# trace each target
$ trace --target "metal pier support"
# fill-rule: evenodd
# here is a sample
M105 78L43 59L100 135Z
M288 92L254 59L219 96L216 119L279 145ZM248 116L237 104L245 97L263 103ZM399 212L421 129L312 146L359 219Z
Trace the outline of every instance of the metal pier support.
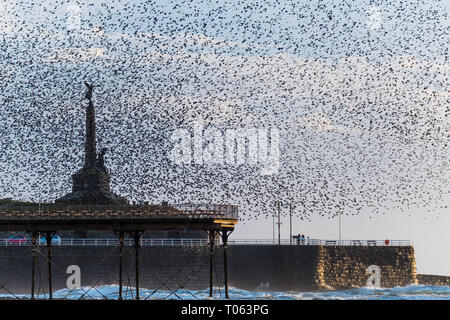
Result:
M210 285L209 296L212 297L213 295L213 279L214 259L214 244L215 232L214 230L210 230L209 233L209 239L210 253L209 251L210 257L210 272L209 277Z
M118 299L121 300L123 299L122 295L123 279L123 257L124 237L124 231L120 231L118 232L119 236L119 295Z
M31 273L32 271L31 280L31 299L34 299L35 291L35 280L36 264L37 252L38 254L37 239L38 233L36 232L31 232L32 246L32 268Z
M54 235L57 232L46 232L45 235L47 246L47 250L48 270L48 279L49 299L51 299L53 298L52 293L53 295L52 286L52 262L51 249L52 239Z
M228 279L227 260L227 243L229 234L234 230L227 228L223 228L222 231L221 235L223 244L223 249L224 249L223 253L224 273L224 278L225 294L225 298L228 299L229 298L228 283Z
M135 259L135 265L136 285L136 300L140 300L139 291L139 256L140 240L143 232L139 231L133 231L132 234L134 239Z

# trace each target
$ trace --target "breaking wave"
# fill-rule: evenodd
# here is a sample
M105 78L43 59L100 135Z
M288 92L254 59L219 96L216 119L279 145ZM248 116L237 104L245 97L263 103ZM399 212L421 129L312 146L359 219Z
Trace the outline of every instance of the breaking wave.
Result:
M248 291L230 287L229 294L230 299L241 300L450 300L450 286L412 285L403 287L385 288L372 288L366 287L343 290L312 292L299 292L291 291L287 292L265 291ZM223 289L215 288L213 297L209 298L209 289L193 291L183 289L175 291L163 290L141 289L140 294L141 300L157 300L170 299L195 300L224 299L224 293ZM84 287L72 290L66 289L57 290L53 295L53 299L118 299L119 295L119 288L116 284L97 287ZM127 288L123 287L123 299L134 299L135 292L134 288ZM1 295L0 298L14 298L14 296L8 295ZM30 298L26 295L15 296L21 298ZM46 295L38 295L37 298L46 298Z

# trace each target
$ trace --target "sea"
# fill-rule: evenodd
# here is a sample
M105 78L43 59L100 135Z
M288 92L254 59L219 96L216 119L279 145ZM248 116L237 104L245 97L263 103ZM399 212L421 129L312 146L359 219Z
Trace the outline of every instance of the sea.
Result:
M412 285L403 287L383 288L362 287L344 290L313 292L301 292L249 291L233 288L229 288L229 298L236 300L450 300L450 286ZM215 288L213 297L209 297L209 289L193 291L187 290L179 290L175 291L165 290L140 289L140 300L217 300L225 299L223 288ZM62 289L53 293L53 299L101 299L116 300L119 296L119 288L116 284L107 286L93 287L83 287L71 290L67 289ZM123 288L122 298L131 300L135 299L135 288ZM29 295L18 295L2 294L0 297L4 299L17 298L28 299ZM44 294L38 294L35 298L45 299L49 297Z

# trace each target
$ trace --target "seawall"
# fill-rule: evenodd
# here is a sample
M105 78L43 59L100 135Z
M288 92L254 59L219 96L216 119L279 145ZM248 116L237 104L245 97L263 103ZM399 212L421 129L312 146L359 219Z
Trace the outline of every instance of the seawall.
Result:
M402 286L417 283L416 267L413 247L409 246L390 247L342 246L258 246L249 245L230 247L230 280L234 286L244 289L251 290L261 288L284 291L289 290L300 290L341 289L365 286L370 275L367 271L368 267L374 265L380 267L380 282L382 287Z
M417 277L413 247L407 246L394 247L358 246L268 245L234 245L228 247L228 277L230 286L247 290L298 291L308 291L334 288L338 289L365 286L370 275L366 269L373 264L379 267L381 287L403 286L417 282ZM143 246L140 251L140 278L141 288L171 290L183 287L196 290L209 288L209 255L207 247L156 246ZM86 287L113 284L118 284L118 248L111 246L56 246L52 248L53 264L53 286L55 291L66 287L66 281L69 276L66 272L68 265L78 265L81 271L81 285ZM30 294L31 282L31 247L27 246L0 247L0 287L0 294L5 294L9 291L15 294ZM42 252L38 256L38 263L36 271L36 292L48 292L46 250L41 246ZM134 286L134 248L126 246L124 252L124 285ZM215 258L214 284L223 287L223 248L217 248Z
M418 280L419 284L428 285L433 285L440 286L445 285L450 286L450 276L432 275L418 274Z
M417 278L414 251L413 247L409 246L393 247L357 247L353 246L349 247L322 247L320 260L323 264L322 268L318 266L318 270L322 270L319 285L330 286L337 289L353 287L361 287L366 285L368 277L367 267L374 265L380 267L380 279L381 287L388 287L403 286L417 283Z

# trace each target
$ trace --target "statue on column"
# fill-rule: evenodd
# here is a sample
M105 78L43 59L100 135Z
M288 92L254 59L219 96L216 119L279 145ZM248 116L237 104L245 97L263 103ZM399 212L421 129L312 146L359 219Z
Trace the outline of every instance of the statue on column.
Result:
M91 85L89 85L86 81L84 82L86 86L88 89L88 90L85 97L89 100L91 100L92 96L93 87L95 86Z
M72 192L62 197L55 200L55 203L66 204L127 204L129 200L111 192L109 184L110 176L106 168L104 160L107 148L102 148L97 154L96 142L95 109L92 100L92 93L94 85L89 84L85 81L84 83L87 88L85 98L89 100L89 104L86 109L86 119L85 124L86 128L85 141L85 161L84 166L72 175Z

